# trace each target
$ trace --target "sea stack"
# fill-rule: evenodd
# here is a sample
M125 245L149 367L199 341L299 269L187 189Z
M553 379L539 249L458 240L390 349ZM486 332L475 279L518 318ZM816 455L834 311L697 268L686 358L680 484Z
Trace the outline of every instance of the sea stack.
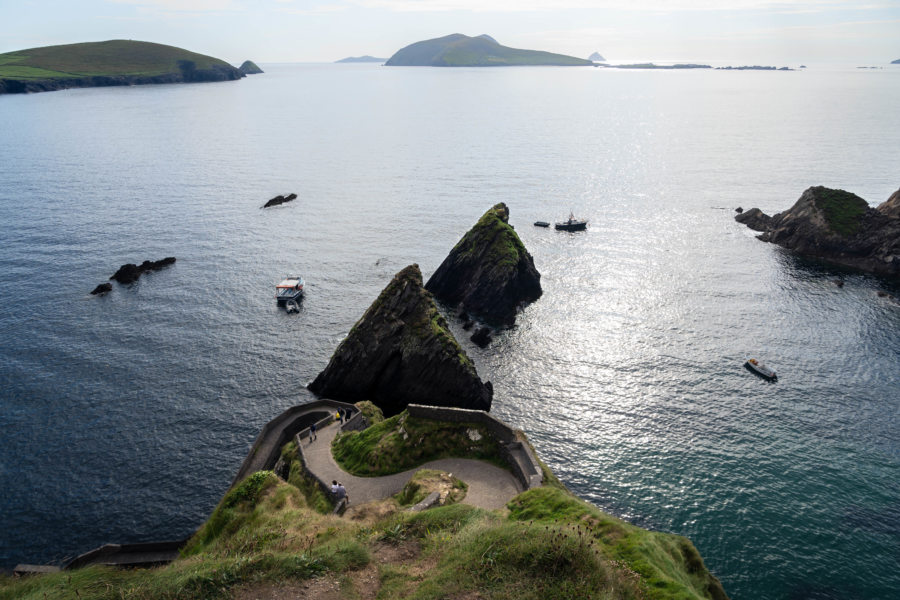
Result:
M449 305L460 305L461 309L493 325L510 326L514 324L517 312L520 307L535 300L541 296L540 274L535 267L532 256L528 253L515 231L508 223L509 211L505 203L499 203L486 212L471 230L463 236L426 284L426 289L431 292L441 301Z
M246 75L257 74L261 74L265 72L251 60L245 60L239 68L240 72Z
M762 233L758 238L763 241L771 242L805 255L879 274L900 276L900 189L877 208L872 208L865 200L847 191L819 186L808 188L788 211L770 216L755 208L736 216L736 220Z
M411 403L482 410L490 410L493 389L490 382L482 383L472 362L456 341L436 307L432 297L422 286L422 276L418 266L413 264L398 272L338 347L327 366L307 387L320 396L348 402L371 400L389 415L398 413Z

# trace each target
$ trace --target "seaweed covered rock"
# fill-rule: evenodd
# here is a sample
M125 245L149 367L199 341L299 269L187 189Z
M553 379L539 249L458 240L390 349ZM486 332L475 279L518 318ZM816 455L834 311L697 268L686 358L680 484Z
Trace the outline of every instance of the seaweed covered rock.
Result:
M788 211L770 217L755 208L734 218L763 233L758 238L763 241L774 243L802 254L871 272L888 275L900 276L900 190L877 208L873 208L863 199L849 192L819 186L808 188Z
M328 365L307 387L316 394L338 400L352 402L371 400L389 416L400 412L410 403L484 410L490 410L493 389L490 382L482 383L472 362L456 341L436 307L431 296L422 286L422 276L417 264L406 267L397 274L337 348Z
M499 203L486 212L471 230L463 236L426 284L426 288L445 304L456 305L492 324L508 326L514 323L517 312L522 305L533 301L541 296L540 275L536 269L531 255L527 251L513 228L508 223L509 211L505 203Z

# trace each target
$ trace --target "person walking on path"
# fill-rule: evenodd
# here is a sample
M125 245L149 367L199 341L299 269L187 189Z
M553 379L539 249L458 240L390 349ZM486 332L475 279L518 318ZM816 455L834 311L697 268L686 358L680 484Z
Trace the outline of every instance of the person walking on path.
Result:
M310 443L312 443L312 441L316 440L316 424L312 423L309 428L310 434Z
M337 483L336 499L339 501L346 498L346 503L350 504L349 503L349 497L343 484L341 483Z
M337 497L339 486L338 487L338 482L335 480L332 481L331 491L334 496Z
M339 408L338 411L338 415L340 423L343 424L344 422L344 413L343 409Z

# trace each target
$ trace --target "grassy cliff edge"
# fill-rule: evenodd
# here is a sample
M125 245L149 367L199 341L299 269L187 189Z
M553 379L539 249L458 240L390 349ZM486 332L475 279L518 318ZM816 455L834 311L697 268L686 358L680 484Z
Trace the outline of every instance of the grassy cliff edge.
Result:
M417 513L406 512L396 499L386 499L377 510L339 517L329 514L320 492L297 477L293 466L286 482L269 471L260 471L229 491L173 564L145 570L119 570L99 566L19 579L0 578L0 600L16 598L142 599L183 598L279 597L276 593L304 591L314 597L317 587L327 586L332 598L491 598L728 599L718 580L710 574L693 544L682 536L644 530L607 514L573 495L547 470L546 485L523 493L510 500L505 511L486 511L463 504L452 504ZM379 445L379 433L394 445L400 443L391 425L373 426L365 439L369 448ZM290 462L296 462L296 448L288 443L282 455ZM433 422L429 434L439 433L439 423Z

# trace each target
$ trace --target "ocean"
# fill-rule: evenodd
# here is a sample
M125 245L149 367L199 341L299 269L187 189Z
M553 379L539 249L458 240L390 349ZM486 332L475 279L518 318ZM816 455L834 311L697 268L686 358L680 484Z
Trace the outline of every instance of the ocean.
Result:
M900 307L879 290L900 297L900 283L803 258L761 241L733 219L735 207L786 210L813 184L846 189L877 205L899 188L900 67L872 71L824 64L793 72L627 71L581 68L433 69L364 65L272 65L240 82L83 89L0 98L0 490L0 566L61 561L102 544L182 538L201 525L223 494L262 425L288 407L314 398L304 387L323 367L342 338L398 270L416 262L428 278L462 235L494 204L502 201L542 276L544 294L486 349L477 348L451 317L451 325L482 377L494 384L493 414L526 432L541 456L571 490L609 512L644 527L688 535L733 599L890 599L900 587ZM177 263L99 298L88 295L122 264L177 256ZM303 274L308 289L299 315L275 307L273 284L290 271ZM591 220L587 233L571 234L532 226L570 214ZM778 370L779 382L770 385L741 367L753 356ZM293 192L293 203L262 211L266 199Z

